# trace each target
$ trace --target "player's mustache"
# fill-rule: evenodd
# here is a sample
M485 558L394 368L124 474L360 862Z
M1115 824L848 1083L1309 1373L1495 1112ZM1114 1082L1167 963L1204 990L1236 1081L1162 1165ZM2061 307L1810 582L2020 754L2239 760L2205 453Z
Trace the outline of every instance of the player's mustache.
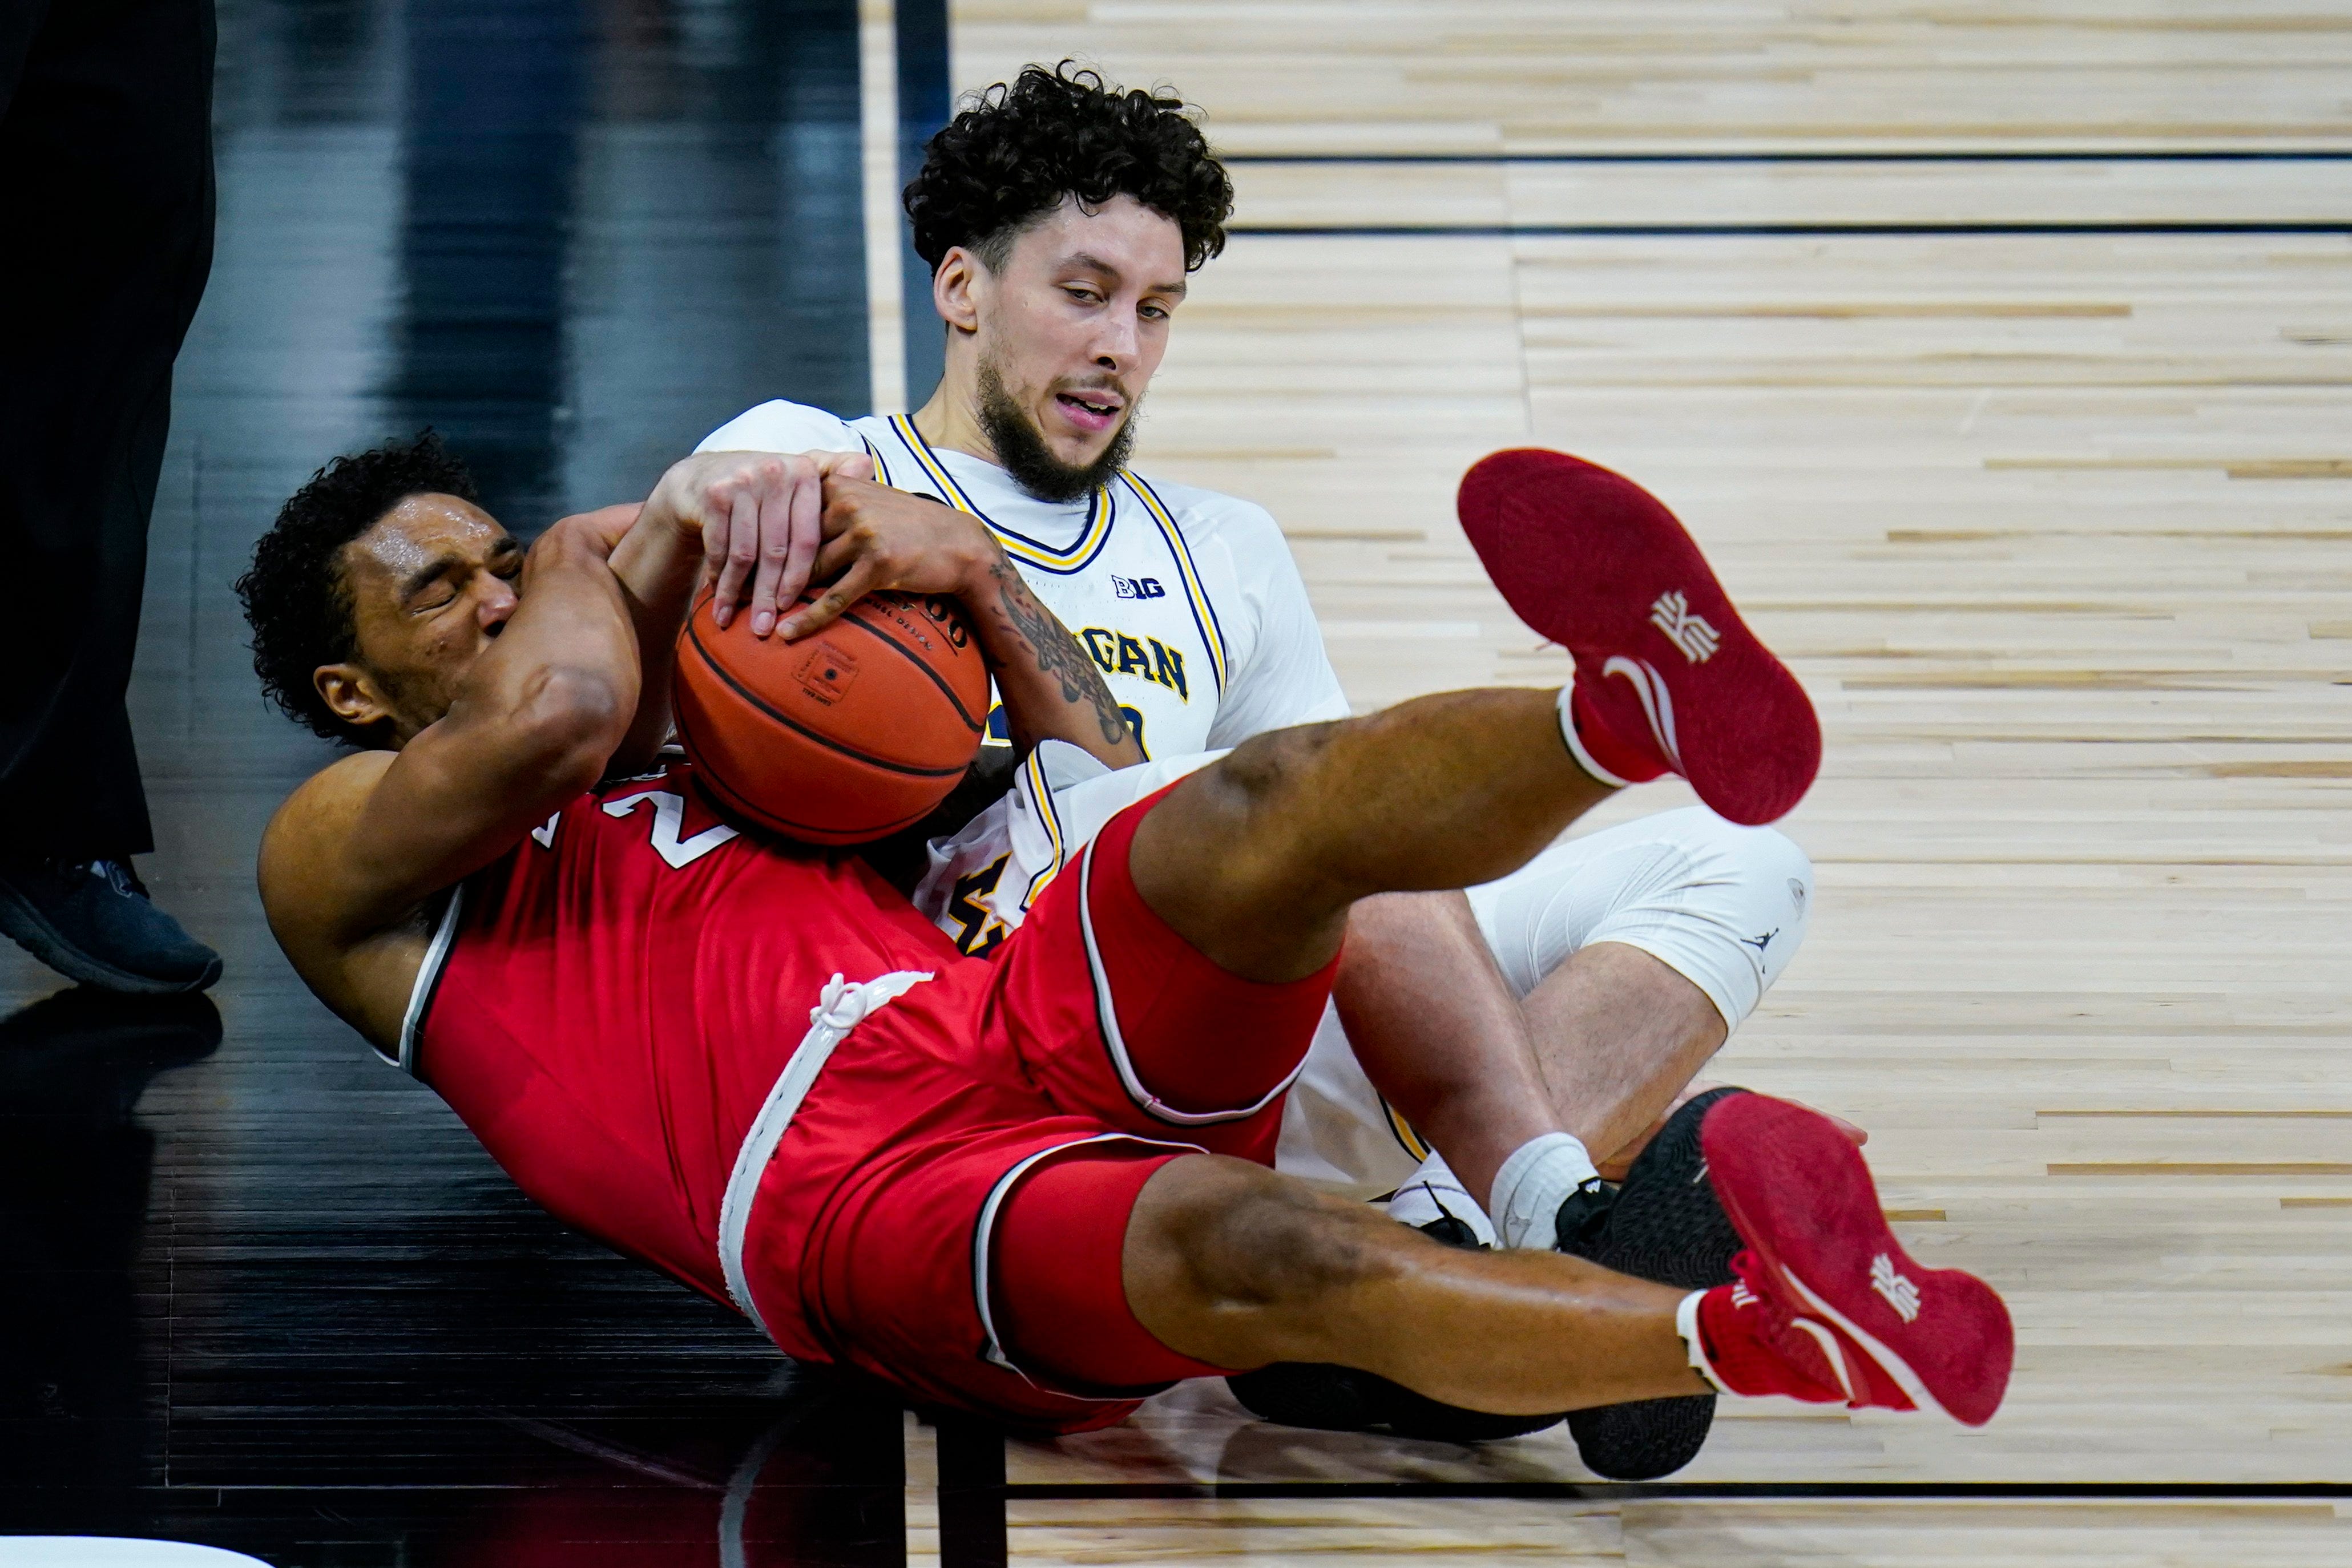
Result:
M1068 382L1057 384L1053 391L1057 394L1081 395L1091 392L1110 392L1115 394L1124 405L1131 405L1134 400L1121 380L1116 376L1082 382Z

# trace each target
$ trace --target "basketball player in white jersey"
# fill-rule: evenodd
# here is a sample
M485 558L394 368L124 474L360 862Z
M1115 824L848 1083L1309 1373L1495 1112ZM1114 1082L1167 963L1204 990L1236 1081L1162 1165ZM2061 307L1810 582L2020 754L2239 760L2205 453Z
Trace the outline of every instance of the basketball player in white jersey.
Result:
M875 485L806 462L793 502L705 532L722 605L742 595L756 634L805 635L963 529L992 534L1098 664L1151 761L1114 774L1066 746L1033 752L1006 797L937 845L916 902L969 952L998 941L1090 834L1122 806L1255 734L1350 713L1280 528L1263 508L1231 497L1149 478L1127 467L1136 414L1193 270L1221 249L1232 188L1177 99L1110 89L1066 66L989 89L937 138L906 200L947 335L945 378L917 413L852 419L780 401L753 407L709 434L700 450L863 454ZM1810 904L1811 864L1788 839L1693 807L1567 841L1512 877L1468 894L1397 895L1358 908L1338 997L1288 1103L1281 1168L1369 1195L1398 1191L1390 1212L1411 1224L1450 1219L1482 1241L1549 1248L1562 1199L1596 1186L1594 1156L1628 1156L1779 975L1802 938ZM1462 1156L1460 1178L1432 1150L1521 1144L1491 1132L1546 1101L1571 1130L1500 1169ZM1605 783L1655 777L1628 758L1579 757ZM1483 1125L1416 1124L1423 1104ZM1428 1058L1442 1055L1457 1076L1433 1082ZM831 584L811 604L794 602L810 581ZM1446 1052L1404 1048L1436 1036Z

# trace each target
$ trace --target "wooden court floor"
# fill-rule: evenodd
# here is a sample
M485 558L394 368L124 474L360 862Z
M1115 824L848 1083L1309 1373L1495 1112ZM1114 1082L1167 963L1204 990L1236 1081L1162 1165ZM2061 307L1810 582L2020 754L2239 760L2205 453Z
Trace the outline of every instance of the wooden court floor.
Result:
M2347 1497L2263 1495L2296 1482L2352 1486L2352 5L2252 4L1070 4L963 0L953 8L960 85L1066 51L1197 99L1236 165L1244 234L1199 277L1150 402L1139 464L1265 501L1289 530L1343 679L1362 706L1467 683L1556 681L1563 669L1486 586L1450 516L1451 480L1484 450L1523 442L1559 446L1641 476L1689 521L1759 628L1805 680L1828 733L1823 780L1787 826L1820 867L1819 909L1805 951L1719 1061L1720 1076L1834 1108L1871 1128L1870 1156L1908 1247L1995 1281L2017 1312L2021 1357L2008 1406L1985 1430L1775 1404L1728 1409L1685 1483L1631 1500L1082 1497L1082 1484L1576 1479L1562 1433L1467 1452L1249 1426L1218 1389L1180 1390L1118 1430L1010 1452L1007 1477L1069 1490L1010 1505L1013 1557L1591 1556L1651 1563L2352 1562ZM1654 789L1614 802L1612 819L1681 802Z
M165 1534L317 1568L1494 1560L1691 1564L2352 1564L2352 0L971 0L895 16L887 0L511 0L492 12L464 0L223 0L221 260L180 369L133 704L162 846L142 870L229 962L212 1005L130 1011L93 1006L0 951L0 1531ZM1634 473L1683 514L1821 708L1830 746L1822 783L1787 826L1821 871L1810 945L1720 1062L1720 1075L1858 1119L1907 1246L2000 1284L2021 1334L2010 1405L1985 1430L1772 1404L1727 1410L1700 1461L1662 1486L1596 1487L1558 1433L1476 1450L1292 1432L1245 1421L1216 1385L1181 1389L1118 1428L1047 1446L923 1423L788 1366L734 1317L568 1233L529 1206L429 1093L373 1062L277 957L250 891L266 813L325 753L259 707L228 585L277 504L324 458L430 421L482 461L493 509L520 528L633 492L721 418L774 394L848 410L905 391L905 314L885 305L890 169L889 38L944 23L959 88L1071 54L1202 102L1242 196L1232 246L1199 277L1148 408L1138 466L1263 501L1286 527L1349 694L1361 708L1465 684L1556 682L1563 670L1486 587L1451 517L1453 479L1486 450L1539 441ZM1613 802L1603 822L1688 799L1661 786Z

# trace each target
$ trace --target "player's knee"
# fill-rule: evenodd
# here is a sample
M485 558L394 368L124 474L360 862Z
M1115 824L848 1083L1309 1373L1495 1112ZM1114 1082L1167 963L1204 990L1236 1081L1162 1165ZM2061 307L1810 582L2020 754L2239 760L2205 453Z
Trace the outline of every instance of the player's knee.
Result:
M1220 805L1242 823L1265 820L1268 813L1281 814L1283 802L1299 793L1330 744L1339 726L1322 723L1267 732L1250 738L1201 776L1215 785Z
M1642 862L1607 915L1583 935L1586 941L1622 940L1649 951L1703 989L1732 1029L1744 1021L1780 977L1803 941L1812 903L1813 870L1806 853L1787 836L1772 829L1738 826L1698 807L1647 819L1645 836L1621 846Z
M1219 1159L1212 1170L1203 1170L1177 1228L1191 1281L1206 1305L1219 1313L1305 1311L1395 1269L1390 1249L1380 1245L1387 1222L1355 1207L1325 1199L1302 1184L1244 1162Z
M1737 889L1737 896L1756 921L1779 923L1791 948L1801 940L1811 910L1814 873L1809 855L1789 837L1770 828L1741 827L1717 820L1725 839L1718 852Z
M1652 876L1671 886L1673 901L1703 910L1736 927L1759 923L1799 935L1811 911L1814 873L1809 856L1793 841L1773 828L1736 825L1700 807L1664 813L1654 820L1659 848L1671 852L1656 862Z
M1717 960L1710 994L1721 1008L1729 998L1734 1023L1746 1018L1785 970L1804 940L1811 907L1814 873L1809 857L1791 839L1771 828L1738 826L1703 811L1685 846L1689 853L1689 883L1677 897L1709 930L1721 933L1738 952ZM1714 945L1701 940L1698 946L1710 951Z
M1694 849L1735 869L1740 874L1753 876L1801 876L1809 880L1812 872L1810 860L1795 842L1776 828L1743 826L1727 821L1710 811L1696 810L1688 827Z
M1215 845L1215 879L1242 903L1287 904L1321 863L1311 836L1315 814L1299 810L1299 801L1313 793L1318 767L1339 726L1325 724L1272 731L1254 737L1184 781L1185 838L1195 845Z

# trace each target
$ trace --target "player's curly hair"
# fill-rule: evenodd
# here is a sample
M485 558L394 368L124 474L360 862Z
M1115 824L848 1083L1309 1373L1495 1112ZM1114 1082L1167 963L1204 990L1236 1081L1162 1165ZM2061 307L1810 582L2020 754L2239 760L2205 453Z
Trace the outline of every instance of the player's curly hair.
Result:
M251 567L235 584L252 633L253 662L267 698L280 710L327 739L364 746L376 743L371 733L345 722L329 708L313 685L312 674L320 666L351 660L357 650L352 596L339 566L340 551L408 496L440 493L475 503L479 496L469 470L429 428L409 442L394 441L361 454L334 458L289 499L256 546Z
M1222 252L1234 200L1232 184L1181 99L1171 89L1122 89L1106 85L1098 74L1066 59L1053 69L1030 65L1010 84L999 83L966 98L959 114L928 143L926 162L903 194L917 252L936 271L950 247L964 246L996 271L1021 230L1072 195L1091 209L1123 193L1179 224L1188 272Z

